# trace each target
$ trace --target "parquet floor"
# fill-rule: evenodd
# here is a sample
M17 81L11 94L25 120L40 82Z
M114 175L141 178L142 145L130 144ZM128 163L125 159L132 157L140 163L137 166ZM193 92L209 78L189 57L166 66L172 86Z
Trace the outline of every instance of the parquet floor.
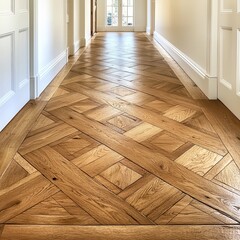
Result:
M222 111L221 103L212 103L204 98L198 88L192 83L180 81L165 59L144 34L122 33L97 34L95 39L78 60L32 126L9 166L2 176L0 183L0 231L1 239L115 239L175 239L179 240L186 239L240 239L240 163L237 139L231 137L231 132L239 136L239 122L231 116L231 121L236 122L236 126L226 126L229 130L227 135L211 114L219 108L218 114L230 114Z

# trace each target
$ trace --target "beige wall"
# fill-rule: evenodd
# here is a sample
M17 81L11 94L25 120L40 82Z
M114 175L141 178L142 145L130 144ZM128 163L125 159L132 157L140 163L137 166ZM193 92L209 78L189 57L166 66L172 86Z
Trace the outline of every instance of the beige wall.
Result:
M80 25L81 20L80 15L80 1L78 0L74 0L74 42L75 44L79 44L81 38Z
M178 62L209 98L217 98L217 9L216 4L217 0L156 0L155 17L155 37L173 57Z
M67 18L66 20L67 12L67 4L66 0L39 0L34 2L34 6L36 13L33 25L34 25L33 32L34 30L34 43L33 50L35 54L33 62L35 71L31 73L34 84L32 84L34 89L32 94L32 98L38 97L41 93L52 80L58 73L67 62Z
M207 23L208 17L207 18L208 10L208 0L156 0L156 26L155 28L156 32L160 34L177 48L184 53L189 57L202 68L206 70L207 58L207 43L208 27Z
M88 41L90 40L91 36L91 11L90 0L68 0L68 13L69 17L68 30L68 41L69 55L73 55L75 52L79 50L79 48L85 46Z

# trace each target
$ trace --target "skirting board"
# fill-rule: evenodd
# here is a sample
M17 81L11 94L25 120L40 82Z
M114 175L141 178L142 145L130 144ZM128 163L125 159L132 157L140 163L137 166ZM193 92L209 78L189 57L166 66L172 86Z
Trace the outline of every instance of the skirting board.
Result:
M82 39L75 42L74 43L74 44L70 46L68 52L69 50L69 55L73 55L79 50L82 45L82 40Z
M154 38L171 56L181 67L196 84L209 99L217 99L218 95L217 90L217 77L208 76L208 74L199 66L191 59L183 53L157 32L155 30L154 34Z
M35 84L35 98L39 97L40 95L43 91L51 82L60 71L65 65L67 63L68 59L68 53L67 49L64 51L54 59L47 65L41 70L37 78L36 77L37 81Z
M146 33L149 35L153 34L151 32L151 28L149 27L146 28Z

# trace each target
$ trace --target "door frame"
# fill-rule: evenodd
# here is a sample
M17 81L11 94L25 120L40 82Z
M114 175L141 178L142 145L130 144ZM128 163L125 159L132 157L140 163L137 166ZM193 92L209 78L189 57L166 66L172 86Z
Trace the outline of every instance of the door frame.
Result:
M218 97L221 102L229 109L240 120L239 102L240 104L240 37L239 30L240 26L239 22L240 16L240 5L239 1L235 0L234 5L232 9L224 9L223 2L219 3L218 12L219 17L218 32ZM229 75L231 76L224 76L224 64L223 60L226 58L224 52L227 48L228 53L231 50L228 62L232 59L232 64L229 64L230 71L232 71ZM228 31L231 37L231 45L232 49L228 47L229 43L224 49L224 33L226 34ZM225 77L230 77L226 80Z
M107 8L107 1L105 1L105 26L106 31L111 32L133 32L135 27L135 10L136 2L137 1L133 0L133 26L129 27L130 26L122 26L122 23L121 26L109 26L106 24L107 22L106 10ZM119 0L119 6L118 6L120 10L122 7L122 0ZM120 14L119 17L120 22L122 22L122 14ZM121 10L118 11L121 12Z
M155 30L155 0L147 0L147 22L146 33L149 35L153 35Z
M95 32L96 34L97 28L97 0L91 0L91 36L94 36Z
M39 73L38 64L38 54L39 56L38 49L38 4L37 0L33 1L29 1L30 13L30 98L35 100L38 96L38 82L39 78L38 73Z

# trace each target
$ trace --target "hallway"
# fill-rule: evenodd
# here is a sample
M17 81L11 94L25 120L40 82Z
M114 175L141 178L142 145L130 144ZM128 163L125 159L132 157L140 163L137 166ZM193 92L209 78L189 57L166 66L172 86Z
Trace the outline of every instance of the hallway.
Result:
M77 60L52 97L45 106L40 101L39 114L37 121L33 117L31 128L0 180L0 239L35 240L54 239L103 239L182 240L207 239L230 240L240 239L240 180L239 121L218 101L209 101L164 52L159 53L152 40L142 33L99 33ZM9 134L10 140L14 142L14 135ZM53 91L50 86L45 92Z

